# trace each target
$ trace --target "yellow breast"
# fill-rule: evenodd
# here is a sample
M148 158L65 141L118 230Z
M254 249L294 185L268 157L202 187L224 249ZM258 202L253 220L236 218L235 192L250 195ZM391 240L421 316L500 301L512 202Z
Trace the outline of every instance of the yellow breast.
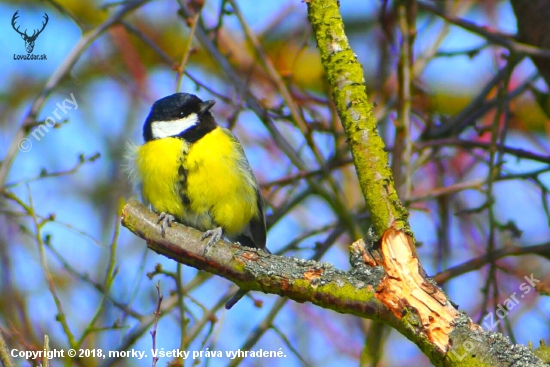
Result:
M176 138L165 138L148 142L140 147L137 152L136 161L137 172L142 184L142 192L145 200L149 202L158 212L166 212L178 217L184 210L178 190L179 184L179 177L178 170L181 166L184 153L187 149L187 145L183 140Z
M230 237L240 235L251 219L259 216L256 192L256 182L252 174L248 169L248 163L238 142L228 130L218 127L192 145L184 165L188 173L187 184L188 196L191 202L191 213L208 213L213 220L213 227L220 226L224 229L226 235Z
M143 197L159 212L171 213L182 223L203 231L221 226L229 238L240 235L252 218L257 218L259 214L256 192L256 181L247 168L248 164L240 146L228 130L218 127L190 146L183 139L173 138L166 138L148 142L138 149L136 162L137 170L142 182Z

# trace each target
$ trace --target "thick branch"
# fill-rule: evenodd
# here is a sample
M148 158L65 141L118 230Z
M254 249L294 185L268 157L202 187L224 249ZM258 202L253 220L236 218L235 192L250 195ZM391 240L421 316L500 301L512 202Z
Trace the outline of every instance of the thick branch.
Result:
M136 201L131 201L123 209L122 224L138 236L146 240L149 248L156 252L183 264L221 276L248 290L256 290L288 297L296 302L308 302L343 313L348 313L371 319L383 319L387 322L395 322L393 316L374 296L374 290L382 275L381 269L373 269L362 275L347 273L336 269L329 264L271 255L265 252L223 241L205 249L206 241L201 241L202 233L192 228L176 223L166 230L165 237L162 237L160 228L157 224L158 216Z
M427 278L417 257L407 220L407 213L396 193L383 142L377 131L377 122L372 113L372 105L368 102L362 68L348 43L337 0L307 0L309 17L333 94L333 98L346 133L363 194L370 212L376 237L382 240L367 245L360 239L349 248L354 271L370 266L372 270L381 266L384 270L384 275L376 287L375 297L391 311L399 322L395 328L417 344L435 365L456 366L484 365L505 366L529 365L542 366L542 362L526 347L510 345L509 340L501 335L487 333L466 316L460 314L433 281Z
M271 255L261 251L221 241L206 249L201 232L177 223L173 224L162 237L157 215L136 201L132 201L123 208L122 224L147 242L147 246L154 251L182 263L223 277L246 289L286 296L298 302L310 302L321 307L370 319L379 320L391 326L417 344L436 366L463 366L475 362L498 366L517 366L518 361L524 362L523 366L544 366L527 347L510 345L509 340L501 335L484 331L480 326L475 324L465 314L460 314L437 286L426 277L420 265L408 236L401 231L389 229L376 249L361 239L350 246L350 257L353 268L348 272L339 271L329 264Z
M407 212L401 203L395 190L387 153L384 150L384 143L377 131L377 122L372 113L373 106L368 101L366 90L363 70L348 42L336 0L316 0L308 2L308 16L317 41L323 65L326 71L333 94L333 99L346 133L361 187L368 208L371 214L371 218L376 235L380 238L388 228L395 226L408 230Z

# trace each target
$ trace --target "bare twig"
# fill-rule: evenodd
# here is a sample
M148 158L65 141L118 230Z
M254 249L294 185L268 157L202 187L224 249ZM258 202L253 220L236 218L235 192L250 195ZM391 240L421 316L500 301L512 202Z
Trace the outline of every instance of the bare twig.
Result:
M49 338L47 334L45 334L44 337L44 351L46 354L43 358L43 367L49 367L49 360L48 356L50 351L49 340Z
M0 361L4 367L15 367L15 365L12 359L11 358L10 352L6 344L2 334L2 330L0 327Z
M479 26L470 21L445 14L439 7L430 3L419 1L418 4L420 8L431 12L439 16L449 22L476 34L495 44L502 46L517 54L525 54L531 56L536 56L549 59L550 57L550 50L543 49L529 45L520 43L512 39L510 36L499 33L493 30L488 30L487 28Z
M12 140L0 167L0 187L4 186L7 177L18 151L18 143L24 138L28 132L27 127L35 122L39 112L50 94L58 85L62 80L72 69L82 54L89 46L92 42L112 26L116 24L125 16L130 12L141 6L149 0L134 0L126 2L124 6L99 26L95 28L89 33L83 36L58 68L49 79L44 87L33 103L30 109L23 119L23 121Z
M514 256L518 256L530 254L535 254L546 258L550 261L550 243L544 243L544 244L522 247L506 248L495 251L489 254L486 254L468 261L462 264L452 267L437 274L432 278L439 284L443 284L451 279L466 273L476 270L489 263L505 257Z
M291 161L300 171L307 171L307 166L302 158L276 126L266 110L237 74L229 62L226 56L222 54L215 44L209 37L205 29L199 24L196 30L196 36L199 41L206 50L220 66L236 89L238 93L242 95L248 106L262 121L279 148L286 154ZM343 215L348 212L348 208L341 201L334 198L334 195L316 180L308 178L307 182L327 203L333 207L336 212ZM191 17L193 14L184 1L180 0L178 2L185 17ZM350 216L346 215L348 227L354 232L356 227Z
M240 348L242 350L250 350L259 340L271 326L275 318L282 309L288 300L283 298L276 301L274 306L271 309L268 314L255 328L244 343ZM241 363L244 358L241 354L231 361L228 367L236 367Z
M177 70L176 87L176 91L179 92L181 91L181 84L188 60L190 55L192 51L192 44L197 26L200 14L201 9L196 9L196 13L191 17L187 19L187 23L190 29L187 41L185 45L181 62ZM197 2L202 8L202 2Z
M157 283L156 287L157 291L158 297L157 307L154 313L155 317L154 318L153 329L150 333L152 338L152 348L155 352L153 356L152 363L152 367L155 367L159 359L159 358L156 353L157 353L156 342L156 338L158 323L161 313L161 308L163 297L160 291L160 283Z
M4 187L7 189L11 189L18 186L42 179L47 178L51 178L64 176L72 174L78 171L80 167L87 163L92 162L100 158L100 153L96 153L93 155L85 158L83 154L78 157L78 161L76 165L69 169L60 171L52 172L48 172L45 170L41 171L39 175L34 177L22 180L14 183L8 184Z
M490 143L476 141L472 141L460 139L454 139L442 139L419 142L415 144L417 149L423 149L427 147L432 147L455 146L467 149L477 148L486 150L490 150ZM528 159L545 163L550 163L550 155L542 155L518 148L509 147L501 143L497 143L497 147L505 153L515 156L518 158Z
M35 228L35 239L39 249L40 260L49 290L52 297L58 313L57 318L61 325L71 348L77 348L76 340L70 328L61 302L57 294L52 276L45 253L45 247L42 234L42 227L45 222L39 222L34 209L31 193L29 188L29 204L28 206L21 202L20 205L24 206L33 220Z

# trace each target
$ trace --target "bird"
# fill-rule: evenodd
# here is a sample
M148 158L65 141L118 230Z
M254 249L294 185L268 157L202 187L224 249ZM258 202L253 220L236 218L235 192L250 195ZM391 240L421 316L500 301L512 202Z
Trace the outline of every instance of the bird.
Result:
M133 163L144 201L160 214L158 223L164 236L166 230L175 221L205 232L202 239L210 238L205 249L218 242L222 237L245 246L260 249L270 253L266 246L267 236L264 203L259 186L240 142L231 131L218 125L211 110L216 100L203 101L194 94L176 93L155 101L143 126L144 144L136 148ZM240 290L225 305L229 310L247 291Z

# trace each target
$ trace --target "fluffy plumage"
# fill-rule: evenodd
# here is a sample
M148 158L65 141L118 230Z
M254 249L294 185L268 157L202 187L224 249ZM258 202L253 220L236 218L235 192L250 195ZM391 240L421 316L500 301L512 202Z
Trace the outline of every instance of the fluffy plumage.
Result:
M136 150L134 163L136 175L141 184L143 197L157 212L168 214L181 223L215 235L220 228L229 240L237 241L246 246L266 249L266 229L263 202L258 184L240 143L230 131L217 125L213 115L209 110L214 105L214 101L203 101L191 94L177 93L155 102L145 123L143 132L145 143ZM213 240L219 239L213 236Z

